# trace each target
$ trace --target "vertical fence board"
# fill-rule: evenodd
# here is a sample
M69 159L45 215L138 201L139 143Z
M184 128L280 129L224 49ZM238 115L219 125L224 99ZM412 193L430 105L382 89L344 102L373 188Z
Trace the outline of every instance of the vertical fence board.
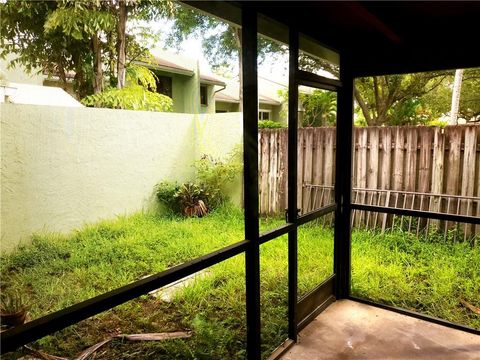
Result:
M358 155L356 179L356 187L361 189L365 189L367 184L367 150L368 132L367 128L356 128L356 138L358 142L358 149L357 151ZM355 226L359 226L362 224L364 212L355 212ZM358 202L365 203L366 192L360 191L358 195Z
M402 190L404 181L403 176L404 151L404 129L400 127L397 127L395 133L395 144L394 155L393 186L393 190Z
M431 192L437 194L443 193L444 183L444 175L445 169L444 165L445 153L445 136L444 129L436 128L434 131L433 158L432 179L432 183ZM442 203L441 198L435 197L430 199L430 203L429 205L430 211L439 212L441 211ZM437 220L432 220L431 222L433 226L438 228L441 223Z
M369 149L368 164L367 187L370 189L376 189L378 185L378 180L379 158L379 129L375 127L370 130L369 137Z
M381 150L379 159L381 172L380 175L380 189L391 189L392 153L392 129L389 127L383 127L380 131ZM389 206L390 200L390 192L382 192L379 196L380 204L384 206ZM382 232L385 230L389 216L390 215L386 214L382 214Z
M462 182L461 189L461 195L466 196L474 196L475 166L475 161L477 144L476 131L475 127L469 127L465 129L464 151L463 164Z
M420 192L428 192L430 189L431 183L430 179L431 175L432 157L432 150L433 134L431 128L425 127L418 128L420 145L419 154L418 179L418 183L417 190Z
M417 165L417 128L411 127L406 128L406 143L405 166L405 178L404 182L406 191L415 191L416 187Z
M446 132L449 149L448 154L448 158L446 176L446 193L449 194L455 195L459 194L460 174L461 155L462 133L462 127L457 127L449 126L445 128Z
M378 171L380 167L379 160L379 130L376 126L370 129L369 133L368 160L367 165L368 169L367 180L367 188L372 189L378 189ZM366 225L376 226L371 223L376 223L377 213L373 214L367 213ZM377 193L371 192L368 199L366 199L370 205L377 205Z
M480 216L480 126L469 125L465 126L449 126L444 129L423 127L384 127L356 128L354 155L355 160L353 184L355 188L353 199L359 203L380 205ZM334 177L335 127L299 128L298 145L298 208L305 212L332 202L332 188ZM283 214L286 207L287 170L287 129L266 129L259 132L259 153L260 213L265 214ZM393 216L355 212L351 222L357 226L373 228L381 227L382 231L392 224ZM418 234L436 223L446 236L451 223L429 220L414 222L400 218L400 223ZM480 227L460 225L457 229L464 232L464 237L472 239L475 232L480 232ZM467 198L459 200L455 197L448 197L448 194L459 195Z
M278 202L276 210L275 208L275 213L282 213L282 211L288 207L287 202L287 181L288 177L287 160L287 149L288 143L287 139L288 135L288 130L284 129L280 129L278 133L278 151L279 155L278 166Z
M298 134L298 138L297 161L297 206L298 210L303 208L302 199L303 178L304 158L304 129L299 129Z
M380 137L382 142L381 155L379 158L381 164L380 189L390 189L391 169L391 159L392 139L392 135L391 128L385 128L387 127L381 129Z
M261 155L262 159L261 164L262 168L261 169L261 187L260 185L261 193L261 214L267 214L269 209L268 201L269 195L269 183L268 178L270 162L269 151L269 142L270 132L262 131L261 134Z
M275 207L278 191L277 186L277 164L278 160L277 143L277 131L272 131L270 135L270 150L269 148L270 160L269 179L269 214L274 214L276 209Z
M324 184L329 186L333 186L334 182L334 155L335 133L335 128L326 128L324 161L325 165L324 170ZM326 205L333 202L332 193L329 191L325 201Z
M313 149L314 145L313 140L313 131L308 128L304 135L305 147L304 159L304 163L303 184L312 184L312 177ZM309 211L312 207L310 203L310 189L312 188L307 188L303 187L303 208L304 212Z
M477 145L476 130L474 127L466 127L464 134L463 169L462 174L461 195L470 197L474 195L475 183L474 185L475 177L476 149ZM470 200L461 200L461 213L467 215L472 215L474 203ZM472 232L473 228L471 225L464 225L464 233L465 237L469 237Z

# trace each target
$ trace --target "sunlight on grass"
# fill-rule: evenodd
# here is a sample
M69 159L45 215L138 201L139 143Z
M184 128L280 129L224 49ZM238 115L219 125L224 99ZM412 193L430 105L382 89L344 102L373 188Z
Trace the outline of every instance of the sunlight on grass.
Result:
M243 211L232 207L224 207L204 218L179 218L140 213L87 226L68 235L48 234L33 236L32 243L1 257L2 291L16 290L28 295L30 316L35 318L123 285L149 274L155 273L243 239ZM209 268L204 275L176 293L170 303L149 294L39 340L34 346L57 356L72 356L112 333L133 333L193 330L192 338L146 344L112 343L102 358L137 358L154 357L159 359L182 358L233 359L245 356L245 265L243 254ZM384 234L366 231L355 231L352 235L352 291L354 295L432 315L480 329L480 317L462 305L460 299L480 308L480 250L463 243L427 242L407 233L396 231ZM262 352L265 357L287 337L287 235L261 245L261 276ZM298 231L299 251L299 295L305 294L333 273L333 230L313 223L301 226ZM261 222L261 229L272 228L283 222L279 219L268 219Z

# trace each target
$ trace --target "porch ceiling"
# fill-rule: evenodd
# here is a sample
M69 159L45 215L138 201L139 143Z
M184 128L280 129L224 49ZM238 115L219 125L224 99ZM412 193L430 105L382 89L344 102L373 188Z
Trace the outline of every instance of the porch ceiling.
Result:
M480 32L478 25L480 14L480 2L451 1L425 2L350 1L346 2L324 1L283 1L233 2L225 3L213 1L197 3L186 1L186 3L239 25L240 14L234 10L246 5L255 4L259 12L283 24L296 26L301 32L338 51L352 61L353 71L356 76L392 73L397 73L480 66L480 47L476 46Z
M478 23L480 16L480 2L371 2L363 1L341 2L321 2L261 2L259 11L272 18L289 25L296 25L300 31L349 56L353 61L354 70L357 75L415 71L478 66L480 49L475 44L480 34Z

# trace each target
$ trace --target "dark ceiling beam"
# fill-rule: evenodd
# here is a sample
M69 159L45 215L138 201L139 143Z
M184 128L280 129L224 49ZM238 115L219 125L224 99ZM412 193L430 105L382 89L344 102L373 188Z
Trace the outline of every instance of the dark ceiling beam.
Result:
M359 56L352 55L353 60L353 72L355 77L395 74L404 74L408 73L466 68L480 67L480 49L474 47L460 46L453 48L449 48L445 47L439 49L438 47L431 48L427 47L405 47L378 49L377 51ZM353 54L358 53L354 51Z

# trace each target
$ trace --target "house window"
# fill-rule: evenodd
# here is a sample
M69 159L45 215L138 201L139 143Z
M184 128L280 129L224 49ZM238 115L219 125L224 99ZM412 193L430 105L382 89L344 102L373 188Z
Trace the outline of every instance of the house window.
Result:
M271 120L270 113L272 111L268 110L259 110L259 120Z
M208 90L206 85L201 85L200 88L200 93L201 105L208 106Z
M167 76L158 76L156 83L157 87L157 93L159 93L167 96L171 98L172 98L172 78Z

